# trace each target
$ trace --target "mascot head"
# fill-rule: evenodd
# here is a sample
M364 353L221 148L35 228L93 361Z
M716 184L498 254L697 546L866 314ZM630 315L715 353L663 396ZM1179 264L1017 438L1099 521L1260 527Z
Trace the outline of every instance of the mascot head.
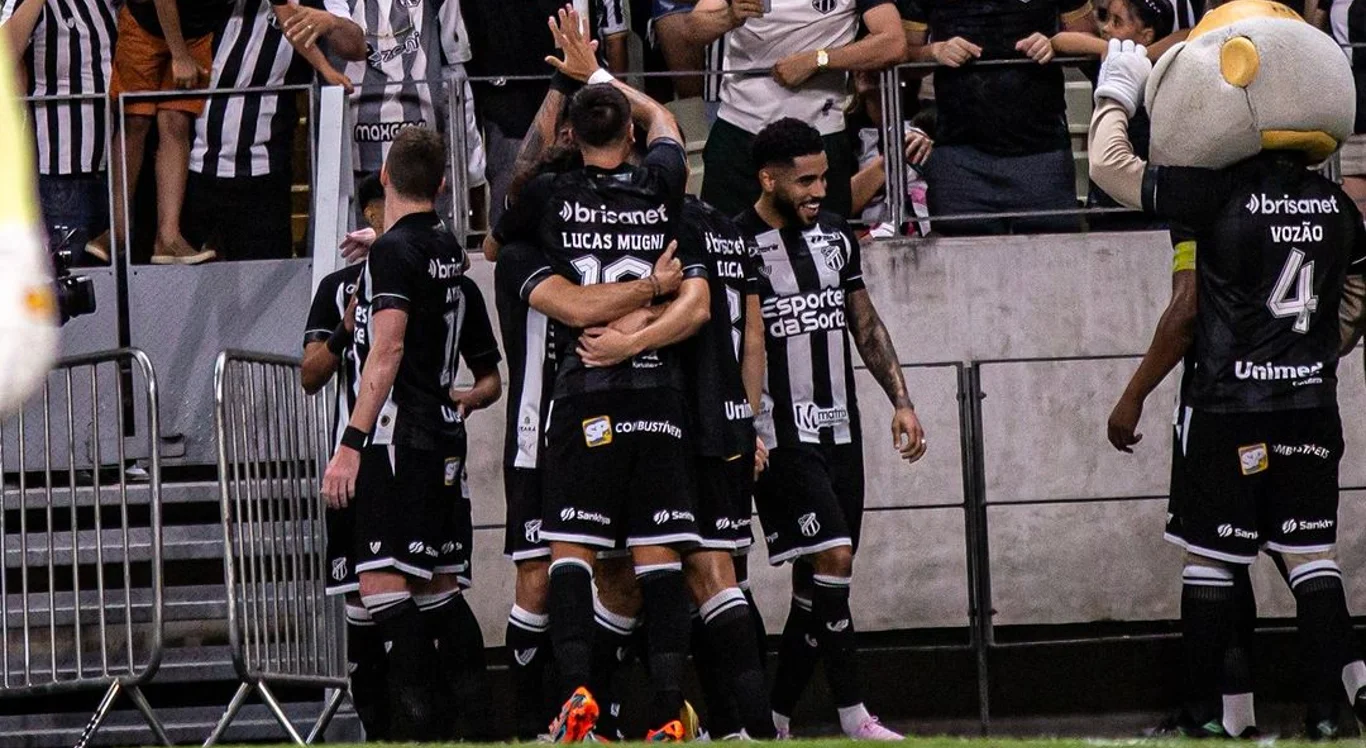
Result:
M1147 82L1146 104L1151 120L1150 159L1154 164L1222 168L1266 150L1295 150L1304 152L1312 163L1330 157L1353 130L1356 97L1350 63L1338 44L1284 5L1266 0L1235 0L1209 12L1182 43L1176 45L1160 58Z

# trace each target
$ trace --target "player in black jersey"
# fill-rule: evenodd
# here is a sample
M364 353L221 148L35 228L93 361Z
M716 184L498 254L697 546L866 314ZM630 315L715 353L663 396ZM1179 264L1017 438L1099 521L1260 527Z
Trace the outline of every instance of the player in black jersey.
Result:
M456 604L468 541L460 521L468 522L468 503L463 491L465 448L464 417L471 409L492 403L501 390L496 369L499 356L481 296L463 277L464 252L433 211L433 202L443 182L445 150L437 133L412 127L398 134L382 172L388 230L373 246L358 285L353 350L361 369L358 398L323 481L323 494L334 509L356 501L355 567L359 575L361 599L385 639L390 736L397 740L441 739L452 736L450 690L473 622ZM459 356L477 378L474 392L452 399Z
M1252 563L1260 547L1280 554L1297 606L1297 617L1314 683L1341 682L1359 718L1366 715L1366 665L1361 661L1348 616L1341 572L1335 559L1339 464L1343 444L1336 397L1336 371L1341 341L1337 317L1347 275L1361 276L1366 254L1366 232L1360 213L1338 185L1307 169L1309 159L1300 151L1269 150L1220 170L1148 166L1134 156L1127 137L1127 110L1118 100L1101 96L1091 123L1092 180L1122 203L1191 228L1198 244L1198 305L1187 399L1192 415L1182 434L1187 495L1180 512L1187 555L1183 578L1182 615L1188 667L1189 710L1198 724L1213 718L1202 698L1213 692L1235 624L1232 565ZM1141 48L1111 49L1106 65L1125 74L1108 88L1140 85L1152 68Z
M552 639L563 685L574 692L557 723L557 740L579 740L592 726L598 708L582 685L590 680L593 569L596 551L623 544L631 548L647 618L651 680L655 696L650 709L651 736L681 736L682 678L689 614L678 546L698 541L692 505L691 477L680 365L670 345L693 334L708 318L708 292L703 258L680 256L685 279L642 353L615 367L587 366L578 347L592 343L571 321L560 319L556 335L557 372L546 430L545 476L545 508L541 536L551 542L550 597ZM648 277L671 240L688 172L677 125L666 108L614 81L585 87L572 100L568 117L585 165L583 169L533 179L498 223L497 242L530 241L541 248L553 273L583 286ZM573 12L561 12L555 33L566 60L554 62L561 72L580 81L611 79L599 66ZM640 167L627 164L634 141L632 118L647 132L648 151ZM532 307L556 318L543 299L554 292L540 283L523 291Z
M772 564L793 561L793 603L786 625L772 700L779 736L787 736L792 710L810 678L817 653L822 659L845 734L862 739L893 740L901 737L880 725L864 708L856 671L849 589L863 511L863 465L850 339L893 405L892 433L895 448L912 463L927 449L924 434L907 393L896 351L864 285L858 241L842 218L820 210L828 167L819 132L804 122L787 117L770 124L756 136L752 151L762 191L759 201L736 220L756 259L768 365L757 431L770 450L770 467L758 479L755 495ZM815 653L806 641L809 635L818 643Z

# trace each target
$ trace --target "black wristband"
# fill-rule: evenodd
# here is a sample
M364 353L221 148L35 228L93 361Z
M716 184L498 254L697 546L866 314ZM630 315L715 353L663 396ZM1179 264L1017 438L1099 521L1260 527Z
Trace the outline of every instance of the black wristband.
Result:
M365 432L355 427L348 425L344 431L341 440L341 445L355 450L360 452L367 444L370 436Z
M550 88L563 94L566 98L570 98L579 90L584 87L583 83L566 75L557 70L551 75Z
M343 356L345 351L351 344L354 338L353 333L345 327L345 323L341 322L334 330L328 339L326 344L327 348L331 353L339 358Z

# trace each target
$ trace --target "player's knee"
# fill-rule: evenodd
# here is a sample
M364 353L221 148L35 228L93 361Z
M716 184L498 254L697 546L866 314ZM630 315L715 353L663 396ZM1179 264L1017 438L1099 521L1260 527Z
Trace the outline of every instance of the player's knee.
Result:
M422 580L411 586L415 596L423 596L442 595L454 591L459 591L460 587L458 577L453 574L436 574L429 580Z
M519 562L516 567L515 600L517 605L530 612L539 613L545 609L549 586L549 563L544 558Z
M734 570L729 554L722 551L698 551L686 557L684 567L687 585L694 602L699 605L725 590L736 586Z
M401 573L382 571L370 571L359 574L359 594L361 598L392 593L405 592L410 592L412 587L410 580Z
M852 575L853 555L851 547L847 546L840 546L819 552L812 557L812 567L816 575L847 577Z
M183 112L171 110L160 110L157 115L156 119L159 136L164 140L168 139L187 140L190 134L191 118Z

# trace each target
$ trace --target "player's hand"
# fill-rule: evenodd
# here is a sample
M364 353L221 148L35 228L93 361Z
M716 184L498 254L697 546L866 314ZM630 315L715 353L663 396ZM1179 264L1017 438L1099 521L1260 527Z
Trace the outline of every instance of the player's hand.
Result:
M552 56L545 57L546 62L564 75L584 83L600 68L596 55L598 41L585 38L583 22L579 13L571 5L567 5L557 13L558 18L553 16L548 19L548 24L556 45L563 51L564 60Z
M1143 439L1142 434L1135 432L1142 414L1143 404L1123 396L1116 404L1109 417L1107 425L1108 440L1118 450L1125 453L1133 453L1132 446L1136 445Z
M1138 107L1142 104L1147 80L1152 70L1152 62L1148 59L1145 47L1126 40L1111 39L1104 60L1101 65L1094 94L1095 103L1099 106L1101 99L1110 99L1121 105L1129 117L1133 117Z
M906 162L910 164L921 165L927 161L933 151L933 140L923 131L917 129L906 132L904 141Z
M894 443L894 448L900 453L901 457L911 463L918 461L926 452L928 444L923 429L913 408L903 407L896 409L893 417L891 427Z
M774 65L772 73L774 79L781 85L788 88L795 88L801 85L811 78L819 69L816 58L816 51L794 53L779 61Z
M296 11L286 19L282 19L281 27L286 37L292 44L300 46L305 49L311 48L318 40L335 30L339 22L338 17L327 11L303 6L298 6Z
M736 28L742 25L749 19L762 17L764 13L762 0L731 0L728 4L728 14L731 26Z
M633 336L620 332L609 327L599 327L585 330L579 339L577 351L584 364L590 367L603 368L618 365L641 352L635 344Z
M329 66L328 69L322 71L321 76L327 85L341 86L348 96L354 93L354 84L346 75Z
M350 298L347 306L344 312L343 319L343 324L346 330L354 334L356 325L355 318L355 312L357 305L357 298L354 292Z
M448 394L451 400L456 406L457 413L463 422L469 414L484 406L477 400L473 389L462 390L452 386Z
M1015 46L1015 50L1023 53L1038 64L1046 64L1052 60L1055 55L1050 37L1038 32L1018 41Z
M171 63L171 70L175 88L179 90L188 90L197 88L207 77L207 72L191 57L185 56L183 57L173 57Z
M348 233L339 245L339 249L343 258L350 262L364 259L368 254L371 247L376 240L377 234L375 228L365 228Z
M612 322L608 327L618 332L628 335L638 332L647 326L655 316L654 312L649 308L643 308L632 311Z
M683 279L681 263L675 256L678 241L674 240L669 243L665 250L655 262L652 274L658 284L661 295L670 295L677 291Z
M769 451L761 438L756 437L756 449L755 456L754 475L756 480L762 472L768 468L769 462Z
M359 453L350 447L340 446L327 465L322 484L322 495L331 509L345 508L353 497L359 464Z
M957 68L968 62L981 56L982 48L978 45L972 43L961 37L954 37L946 41L933 43L931 47L931 52L935 60L941 65L952 68Z

